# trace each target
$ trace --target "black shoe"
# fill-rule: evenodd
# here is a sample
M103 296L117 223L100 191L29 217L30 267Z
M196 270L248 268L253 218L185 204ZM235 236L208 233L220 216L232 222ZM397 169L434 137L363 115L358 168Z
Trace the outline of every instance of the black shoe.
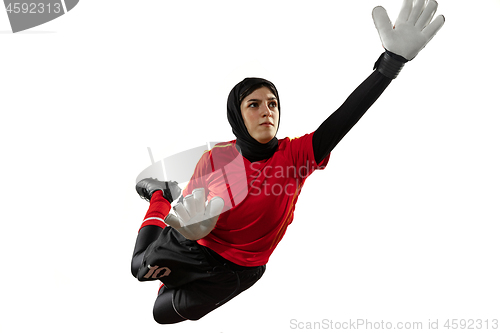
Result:
M180 196L181 190L177 182L173 181L168 181L166 182L151 178L147 178L140 181L136 184L136 190L140 197L150 202L152 196L155 191L161 190L165 199L171 203Z

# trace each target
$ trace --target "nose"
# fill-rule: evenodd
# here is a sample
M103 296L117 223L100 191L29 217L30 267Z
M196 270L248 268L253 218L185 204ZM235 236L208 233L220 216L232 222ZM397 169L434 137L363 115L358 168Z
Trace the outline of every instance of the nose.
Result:
M272 116L272 112L270 108L268 107L270 106L264 105L263 107L263 111L262 116L265 117L269 117L267 116L271 117Z

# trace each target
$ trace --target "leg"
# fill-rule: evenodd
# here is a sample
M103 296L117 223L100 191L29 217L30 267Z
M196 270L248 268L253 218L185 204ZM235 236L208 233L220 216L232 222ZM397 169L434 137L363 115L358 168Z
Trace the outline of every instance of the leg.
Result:
M209 277L194 281L176 288L169 289L162 287L155 303L153 310L154 320L160 324L172 324L187 320L191 320L195 321L200 319L217 308L221 306L249 288L258 281L265 271L265 266L244 269L243 271L233 271L225 267L219 266L216 273Z
M145 217L137 238L132 260L131 267L132 275L136 276L143 258L144 252L151 243L157 239L165 225L163 222L171 207L171 203L181 195L181 190L176 181L171 181L165 182L150 178L139 181L136 185L136 191L142 198L150 202L150 206Z
M143 259L144 253L147 248L150 244L156 240L161 233L163 229L161 227L154 225L149 225L140 229L139 233L137 237L132 259L131 266L131 271L133 276L136 277L141 264Z
M170 202L164 198L162 191L157 190L149 196L150 205L142 224L137 237L132 259L131 268L132 275L136 277L142 261L145 251L149 245L157 239L166 225L164 221L171 207ZM151 185L146 182L142 182L147 185Z
M163 286L160 291L153 308L153 315L156 322L160 324L172 324L187 320L184 318L178 314L174 307L173 300L174 290L168 289Z

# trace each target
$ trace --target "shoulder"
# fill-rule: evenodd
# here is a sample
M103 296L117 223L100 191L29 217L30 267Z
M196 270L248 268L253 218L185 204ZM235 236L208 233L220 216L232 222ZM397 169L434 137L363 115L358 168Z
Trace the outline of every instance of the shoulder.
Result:
M205 150L202 155L201 159L209 159L214 153L217 154L221 154L231 152L235 149L235 144L236 140L231 140L233 141L221 142L217 143L212 146L212 148Z
M301 146L308 145L308 143L312 142L312 139L313 133L309 133L298 137L288 137L281 139L279 139L279 150L282 150L296 148Z
M238 153L236 146L236 140L231 140L233 141L221 142L216 144L209 150L207 155L210 157L217 156L229 155L232 156Z
M230 150L235 147L235 144L236 140L233 140L225 142L220 142L214 145L212 149L209 151L217 150L221 150L219 149L226 150Z
M212 168L217 168L225 165L236 158L239 154L239 153L236 147L236 140L231 140L233 141L222 142L215 144L211 149L206 151L203 156L204 161L209 161Z

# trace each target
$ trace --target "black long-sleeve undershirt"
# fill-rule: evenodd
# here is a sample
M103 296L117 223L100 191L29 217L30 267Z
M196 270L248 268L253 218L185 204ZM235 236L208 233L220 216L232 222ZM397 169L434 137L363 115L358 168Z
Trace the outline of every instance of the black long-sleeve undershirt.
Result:
M315 160L318 163L324 159L359 120L371 106L379 97L391 82L392 80L382 74L376 69L363 83L356 88L342 105L323 122L313 134L313 148Z

